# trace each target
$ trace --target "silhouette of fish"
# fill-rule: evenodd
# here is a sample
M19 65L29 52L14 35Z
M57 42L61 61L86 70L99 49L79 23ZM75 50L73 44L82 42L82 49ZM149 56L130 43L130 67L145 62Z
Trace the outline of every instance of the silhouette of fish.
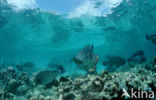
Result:
M59 64L55 63L49 63L48 65L48 69L49 68L53 70L58 70L63 73L65 72L65 70L63 66Z
M107 65L111 67L111 66L115 66L118 67L124 65L126 62L125 58L119 56L107 55L106 57L107 61L103 61L103 65L106 66Z
M156 44L156 34L150 35L150 36L146 34L146 40L150 40L153 44Z
M47 71L42 71L38 73L37 74L35 77L35 82L38 84L46 85L50 83L60 74L63 74L59 71L55 71L45 70Z
M144 56L144 52L140 50L140 51L135 52L128 60L129 64L130 62L134 62L141 63L146 61L146 57Z
M86 46L85 46L82 50L77 53L77 54L73 59L75 63L81 63L86 59L90 59L92 57L93 53L91 52L93 52L93 48L95 47L88 45Z
M35 65L33 62L25 62L27 63L18 62L20 63L16 65L16 68L20 71L30 71L31 70L32 71L34 69Z
M96 65L98 61L99 58L97 54L93 53L93 48L94 50L93 44L92 46L88 45L86 46L76 54L77 55L73 57L73 61L77 64L79 68L84 70L88 72L86 73L94 73L96 70Z

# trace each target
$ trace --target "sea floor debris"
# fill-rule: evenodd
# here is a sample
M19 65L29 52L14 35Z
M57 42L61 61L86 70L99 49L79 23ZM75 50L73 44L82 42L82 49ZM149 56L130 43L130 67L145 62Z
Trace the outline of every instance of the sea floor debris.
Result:
M54 79L51 83L46 86L43 84L36 84L35 81L35 73L34 75L30 75L24 72L18 72L11 68L6 69L2 69L0 72L0 100L116 100L120 100L121 98L122 93L122 89L124 89L128 91L133 88L134 90L140 89L146 91L152 91L156 92L156 75L155 71L156 67L155 58L153 58L153 59L141 64L131 65L124 66L127 67L123 70L116 70L115 72L111 72L111 73L105 70L101 72L103 73L98 74L94 74L82 76L74 78L70 77L71 76L65 77L63 76L58 79Z

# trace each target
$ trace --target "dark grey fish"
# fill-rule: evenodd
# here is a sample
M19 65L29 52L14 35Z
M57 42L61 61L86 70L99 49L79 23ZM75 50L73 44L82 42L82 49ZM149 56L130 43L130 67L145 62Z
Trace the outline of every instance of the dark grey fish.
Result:
M88 72L94 73L96 70L96 65L98 61L99 58L98 55L93 52L94 46L93 48L93 44L92 46L88 45L86 46L76 54L77 55L73 57L73 61L76 63L79 68Z
M50 62L50 64L49 62L47 66L49 70L56 70L62 72L60 73L65 73L65 69L63 65L61 64L60 63L59 59L56 57L52 58L52 60Z
M116 30L116 27L114 26L109 26L111 27L107 27L102 30L106 31L112 31Z
M27 62L23 64L23 67L28 68L33 68L35 66L33 62Z
M150 40L153 44L156 44L156 34L150 35L150 36L146 34L146 40Z
M65 71L64 67L62 65L55 63L51 62L53 63L49 63L48 65L48 69L49 68L52 70L57 70L61 72L62 73L66 72Z
M54 62L51 62L46 66L51 69L57 69L60 65L61 67L61 65Z
M107 55L106 57L107 61L103 61L103 65L106 66L107 65L111 67L111 66L115 66L118 67L124 65L126 62L125 58L119 56Z
M143 51L141 51L141 50L136 52L131 56L130 57L128 60L129 64L131 62L141 63L146 61L146 58Z
M82 62L86 59L88 59L92 57L93 53L93 51L94 47L89 45L88 45L86 46L82 49L82 50L78 52L76 56L73 58L76 63Z
M32 62L25 62L27 63L18 62L20 63L16 65L16 68L21 71L23 71L26 70L24 71L29 70L33 70L35 66L36 65Z
M52 71L46 70L48 71L42 71L38 73L35 77L35 81L37 84L41 84L46 85L53 81L60 73L59 71Z

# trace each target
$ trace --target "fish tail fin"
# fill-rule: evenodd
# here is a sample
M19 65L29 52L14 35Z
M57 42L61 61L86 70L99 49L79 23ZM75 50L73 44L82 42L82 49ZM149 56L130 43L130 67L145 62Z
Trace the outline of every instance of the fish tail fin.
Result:
M65 70L63 66L61 64L59 67L59 69L58 69L61 74L65 73Z
M107 61L103 61L103 65L105 66L109 63Z
M146 40L149 40L150 38L147 33L146 35Z

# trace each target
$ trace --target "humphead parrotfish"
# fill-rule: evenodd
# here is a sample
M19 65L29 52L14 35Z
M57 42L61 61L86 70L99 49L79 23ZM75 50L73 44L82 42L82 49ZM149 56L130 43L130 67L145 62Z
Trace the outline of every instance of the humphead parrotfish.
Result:
M89 45L86 46L76 54L77 55L73 57L73 61L76 63L79 68L88 72L88 73L92 73L93 71L93 74L96 70L96 65L98 61L99 58L98 55L93 52L94 47Z
M126 62L125 58L118 56L108 55L104 57L108 60L104 61L103 60L103 65L106 66L107 65L109 67L115 66L118 67L124 65Z
M59 75L62 74L64 74L58 70L54 71L48 70L44 70L46 71L42 71L36 74L35 79L36 84L48 85L50 83Z
M65 71L64 67L60 64L59 64L52 62L48 64L48 68L51 70L58 70L63 73L65 72Z
M131 55L130 58L128 60L129 63L133 62L137 63L141 63L146 61L146 58L143 51L139 50L141 51L138 51L133 54L132 53L132 57Z
M34 63L30 61L31 62L25 62L27 63L18 62L20 63L16 65L16 68L20 71L33 71L35 67L35 64Z

